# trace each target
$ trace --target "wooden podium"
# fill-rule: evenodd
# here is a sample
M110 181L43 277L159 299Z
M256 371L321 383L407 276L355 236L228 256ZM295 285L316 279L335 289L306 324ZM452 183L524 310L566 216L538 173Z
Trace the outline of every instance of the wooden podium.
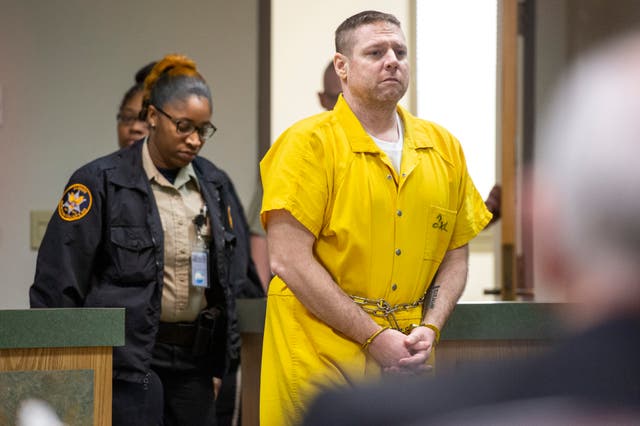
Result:
M112 347L124 345L124 320L125 312L123 308L72 308L58 309L0 310L0 424L16 424L16 413L23 400L34 399L44 401L54 410L63 423L71 425L111 425L112 379Z

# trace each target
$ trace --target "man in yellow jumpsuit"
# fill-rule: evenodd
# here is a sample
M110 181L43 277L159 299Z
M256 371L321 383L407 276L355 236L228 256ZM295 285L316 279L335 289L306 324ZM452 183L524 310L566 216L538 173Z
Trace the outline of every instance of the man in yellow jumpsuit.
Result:
M260 425L282 425L298 423L312 397L323 387L348 384L389 374L417 373L432 368L430 359L439 334L464 289L467 274L468 242L489 223L491 215L470 179L459 142L441 126L416 118L397 104L408 88L410 70L405 37L395 16L369 10L348 18L337 28L334 63L343 91L334 109L300 121L283 133L260 163L264 194L261 219L267 231L271 267L275 277L269 285L262 363Z

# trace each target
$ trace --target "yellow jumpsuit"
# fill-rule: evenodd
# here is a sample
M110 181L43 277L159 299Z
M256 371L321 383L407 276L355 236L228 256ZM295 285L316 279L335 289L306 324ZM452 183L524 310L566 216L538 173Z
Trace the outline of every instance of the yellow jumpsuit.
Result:
M333 111L322 113L298 122L282 134L261 162L261 173L264 190L262 217L264 225L265 211L286 209L316 237L314 254L346 294L374 299L383 299L393 305L414 302L422 297L431 283L446 252L466 244L486 226L491 216L468 174L463 153L458 141L442 127L415 117L402 108L397 107L405 132L400 175L396 173L388 158L367 134L345 101L341 96ZM300 420L309 401L322 387L347 384L380 376L380 367L357 344L321 322L304 307L280 278L275 276L269 287L263 347L260 399L261 426L295 424ZM422 309L416 308L396 314L402 327L421 322ZM380 325L389 325L383 318L374 318Z

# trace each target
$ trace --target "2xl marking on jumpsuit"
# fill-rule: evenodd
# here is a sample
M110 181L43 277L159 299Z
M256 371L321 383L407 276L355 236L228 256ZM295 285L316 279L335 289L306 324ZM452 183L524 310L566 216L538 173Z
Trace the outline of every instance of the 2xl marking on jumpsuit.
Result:
M448 222L443 221L443 217L442 214L438 214L436 218L436 222L432 223L432 227L440 230L446 232L448 232L447 228Z

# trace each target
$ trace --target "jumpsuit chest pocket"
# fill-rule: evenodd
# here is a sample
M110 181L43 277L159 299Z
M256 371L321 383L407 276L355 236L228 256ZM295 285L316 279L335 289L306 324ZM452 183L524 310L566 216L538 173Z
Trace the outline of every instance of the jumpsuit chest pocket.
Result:
M427 213L426 233L424 255L424 259L432 260L440 262L447 250L451 240L455 225L457 215L456 211L443 208L439 206L432 205L428 208Z
M111 227L111 241L113 249L113 261L118 280L123 283L130 284L144 284L154 279L156 270L155 263L155 249L153 241L149 231L146 227Z

